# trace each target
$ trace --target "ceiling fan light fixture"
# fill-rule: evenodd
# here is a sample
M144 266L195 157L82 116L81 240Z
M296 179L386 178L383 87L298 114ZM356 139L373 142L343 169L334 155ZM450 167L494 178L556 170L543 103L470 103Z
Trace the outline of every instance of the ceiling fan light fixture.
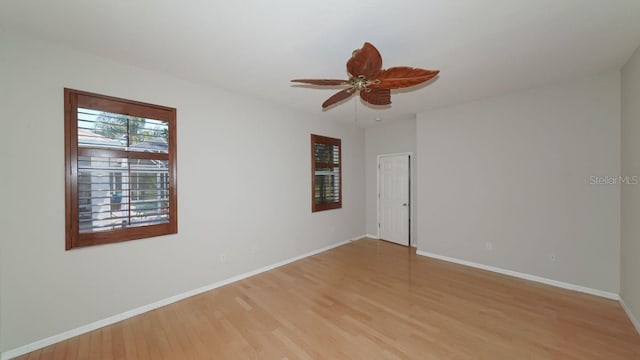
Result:
M439 70L429 70L404 66L382 69L382 58L378 50L372 44L365 42L362 48L355 50L347 63L348 80L326 79L295 79L291 82L325 86L347 86L347 88L340 91L329 98L321 105L325 109L347 99L357 92L365 103L378 106L391 105L391 89L407 88L431 80L439 74Z

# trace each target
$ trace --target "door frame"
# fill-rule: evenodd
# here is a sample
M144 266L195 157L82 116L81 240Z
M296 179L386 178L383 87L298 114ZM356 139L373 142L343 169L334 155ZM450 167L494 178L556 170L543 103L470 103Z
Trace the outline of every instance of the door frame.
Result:
M380 239L380 178L379 180L380 172L380 161L382 157L403 156L408 156L408 180L409 184L408 189L409 192L408 197L408 242L407 246L411 248L412 242L412 233L411 229L412 223L412 196L413 192L412 171L412 164L413 152L401 152L397 153L377 154L376 173L376 210L377 214L376 223L376 230L377 238Z

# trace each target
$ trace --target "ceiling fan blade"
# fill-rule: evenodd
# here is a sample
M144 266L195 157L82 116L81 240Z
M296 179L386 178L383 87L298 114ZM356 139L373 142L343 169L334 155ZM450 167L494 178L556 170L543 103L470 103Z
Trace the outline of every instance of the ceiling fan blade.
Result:
M362 48L355 51L352 57L347 61L347 70L351 76L357 77L362 75L367 79L375 79L380 73L382 69L382 58L379 52L372 44L365 42Z
M414 86L427 81L438 75L439 70L428 70L417 68L401 66L403 67L393 67L386 70L382 70L377 78L380 82L377 84L370 84L368 87L378 89L396 89Z
M340 91L333 95L325 101L322 105L323 109L328 107L343 100L347 99L352 96L356 89L352 88L348 88Z
M391 94L389 89L374 89L368 88L370 89L365 89L360 91L360 96L362 100L370 104L375 105L387 105L391 104Z
M291 82L302 83L314 85L329 86L344 85L348 85L351 83L347 80L329 79L293 79L295 80L291 80Z

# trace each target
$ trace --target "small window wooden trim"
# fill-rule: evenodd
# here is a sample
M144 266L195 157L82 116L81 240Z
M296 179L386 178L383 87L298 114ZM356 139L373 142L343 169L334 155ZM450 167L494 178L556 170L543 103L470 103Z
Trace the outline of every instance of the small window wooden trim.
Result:
M312 177L311 196L312 212L316 212L321 211L342 208L342 158L341 139L311 134L311 179ZM316 180L316 168L325 168L327 167L339 168L339 199L337 202L325 203L316 203L315 192ZM322 163L316 162L314 154L315 154L315 144L321 144L337 146L338 150L338 164Z
M172 108L82 91L64 88L65 129L65 228L66 232L65 245L66 251L74 248L132 240L177 233L177 161L176 128L176 109ZM78 107L166 121L168 125L168 152L160 155L164 160L168 160L168 213L169 219L168 223L157 224L88 233L80 233L79 223L80 221L78 195L78 157L79 153L78 138ZM113 153L126 154L128 151L87 148L82 148L82 153ZM138 159L151 158L156 156L141 152L131 156Z

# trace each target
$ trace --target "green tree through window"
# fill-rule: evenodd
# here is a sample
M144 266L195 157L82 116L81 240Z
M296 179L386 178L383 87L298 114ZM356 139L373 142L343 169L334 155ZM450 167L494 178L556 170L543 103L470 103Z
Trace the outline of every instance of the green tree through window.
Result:
M147 141L151 141L155 138L161 138L168 142L168 128L165 126L153 126L155 121L146 119L145 118L102 112L98 117L95 125L96 129L96 133L110 139L118 139L124 145L128 146Z

